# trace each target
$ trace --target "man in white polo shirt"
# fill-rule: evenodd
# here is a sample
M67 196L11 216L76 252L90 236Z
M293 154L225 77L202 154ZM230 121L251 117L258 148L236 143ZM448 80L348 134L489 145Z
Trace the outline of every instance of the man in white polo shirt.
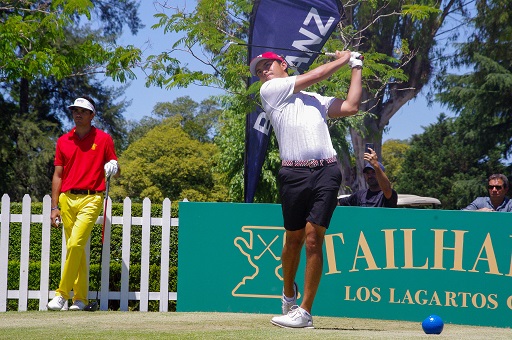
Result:
M262 83L260 94L263 107L269 117L277 137L282 165L278 175L278 179L286 238L282 253L283 284L282 311L283 315L272 318L271 322L275 325L287 328L313 328L311 310L323 270L323 247L324 236L337 203L337 195L341 180L341 173L337 163L337 156L332 144L326 119L350 116L358 113L362 92L362 57L358 52L336 51L334 60L301 75L289 76L287 71L288 64L282 57L272 52L266 52L254 58L250 64L251 73L259 78ZM350 88L345 100L303 91L310 86L328 78L343 66L348 64L352 68ZM301 250L304 244L306 248L306 264L303 299L299 307L296 302L298 291L295 279L300 259Z

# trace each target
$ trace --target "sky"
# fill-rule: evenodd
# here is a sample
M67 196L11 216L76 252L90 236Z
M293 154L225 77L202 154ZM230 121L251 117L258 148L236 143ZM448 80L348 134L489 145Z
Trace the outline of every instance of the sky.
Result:
M129 87L125 92L125 100L131 100L131 104L125 113L125 119L138 121L145 116L150 116L153 108L158 102L171 102L181 96L190 96L194 101L199 102L212 95L221 94L221 90L196 86L183 89L174 89L170 90L154 87L146 88L145 83L145 75L139 70L135 70L137 79L132 80ZM427 89L425 89L414 99L405 104L391 119L386 132L383 137L383 142L389 139L408 139L414 134L421 134L428 125L436 122L439 114L444 112L449 116L454 116L450 111L435 103L429 108L426 97ZM179 37L170 33L164 34L162 27L155 30L150 27L159 21L152 16L162 9L147 2L139 7L140 17L145 28L139 31L135 37L127 31L117 42L123 45L131 44L142 49L145 57L152 54L156 55L171 48L171 44L176 41ZM196 5L194 0L173 0L167 2L189 7ZM187 55L182 54L191 67L198 68L202 66ZM174 13L167 11L167 15ZM110 83L116 85L120 84Z

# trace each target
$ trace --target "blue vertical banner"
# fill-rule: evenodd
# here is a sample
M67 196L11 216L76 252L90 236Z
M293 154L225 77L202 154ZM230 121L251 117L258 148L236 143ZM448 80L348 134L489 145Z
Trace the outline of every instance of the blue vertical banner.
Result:
M267 51L272 51L284 57L291 69L298 73L302 73L308 69L319 53L311 53L311 51L319 52L338 24L344 17L344 10L341 1L337 0L255 0L251 15L249 36L248 63L256 56ZM248 203L253 202L267 150L271 129L270 122L264 111L259 108L246 116L246 136L244 168L244 200ZM250 77L249 86L257 81L258 77Z

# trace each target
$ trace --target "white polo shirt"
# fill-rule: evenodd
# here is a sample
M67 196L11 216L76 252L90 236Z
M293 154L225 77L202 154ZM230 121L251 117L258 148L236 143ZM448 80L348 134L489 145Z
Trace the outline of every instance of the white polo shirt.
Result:
M315 93L302 91L296 94L293 93L296 76L281 78L275 78L261 85L260 94L263 107L270 120L278 140L280 157L283 160L299 160L324 159L336 156L336 152L333 147L327 124L328 114L328 108L335 99L334 97L326 97Z

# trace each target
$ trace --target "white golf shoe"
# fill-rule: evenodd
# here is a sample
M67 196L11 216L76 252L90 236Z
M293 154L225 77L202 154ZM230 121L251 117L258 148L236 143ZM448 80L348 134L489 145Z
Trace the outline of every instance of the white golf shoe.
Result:
M312 317L307 311L296 305L291 308L288 314L271 318L271 323L277 326L285 328L307 328L311 329L314 328L313 323Z
M73 303L69 308L69 310L74 311L79 311L84 310L85 306L86 306L85 303L80 300L77 300L73 302Z
M284 290L283 288L282 299L282 314L285 315L290 311L293 306L297 304L298 288L297 284L294 281L294 295L293 300L289 301L286 298L285 300Z
M63 306L64 307L66 300L61 296L55 296L49 303L48 301L47 308L50 310L62 310Z

